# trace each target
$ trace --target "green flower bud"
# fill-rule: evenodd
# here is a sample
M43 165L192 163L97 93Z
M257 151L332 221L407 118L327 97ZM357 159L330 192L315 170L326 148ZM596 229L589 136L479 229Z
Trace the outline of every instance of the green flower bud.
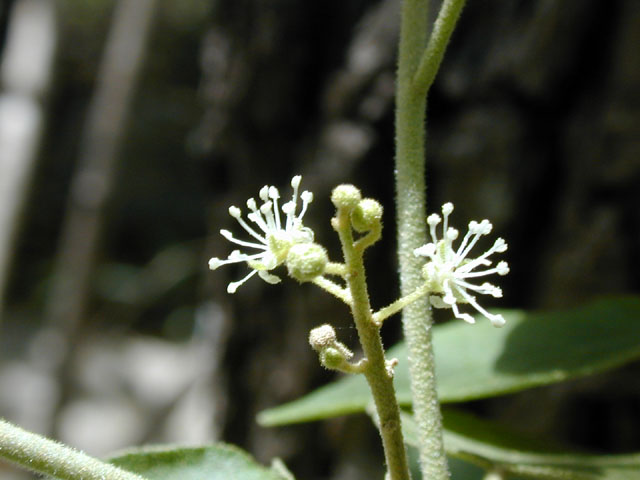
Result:
M336 333L333 327L327 323L311 330L309 337L309 342L312 348L318 353L321 364L328 369L352 373L361 373L360 366L349 364L349 359L353 358L353 353L343 344L336 339Z
M360 190L355 186L347 184L336 186L332 192L331 200L335 207L339 209L340 208L351 210L356 207L362 198Z
M320 352L325 348L332 345L336 343L336 333L333 327L328 324L324 324L311 330L309 336L309 343L314 350Z
M340 349L332 347L327 347L320 352L320 361L323 366L328 369L333 370L339 370L343 368L348 359Z
M289 275L300 282L306 282L312 280L318 276L323 274L328 261L328 256L326 250L321 246L315 243L300 243L292 246L287 254L286 263Z
M361 233L371 230L381 224L383 209L382 205L377 200L366 198L361 200L351 214L351 220L354 230Z

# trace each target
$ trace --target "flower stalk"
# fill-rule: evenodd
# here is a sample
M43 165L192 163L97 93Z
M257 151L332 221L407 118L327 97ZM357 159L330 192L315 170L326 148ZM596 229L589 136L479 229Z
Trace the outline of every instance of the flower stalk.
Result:
M374 321L368 294L363 258L364 246L370 244L371 239L378 237L380 232L370 232L359 240L354 242L349 209L337 205L338 209L332 223L339 236L347 269L346 280L352 297L351 310L366 361L362 370L370 387L379 420L379 429L384 449L389 480L410 480L407 457L402 434L398 405L393 384L393 366L395 362L386 360L378 325Z
M348 290L342 287L328 279L323 276L317 276L312 282L329 293L333 295L337 298L341 300L346 304L350 306L352 305L352 301L351 296Z
M395 301L387 306L382 308L373 314L373 319L376 324L381 327L385 319L399 312L408 305L425 296L429 293L428 284L424 283L413 292Z

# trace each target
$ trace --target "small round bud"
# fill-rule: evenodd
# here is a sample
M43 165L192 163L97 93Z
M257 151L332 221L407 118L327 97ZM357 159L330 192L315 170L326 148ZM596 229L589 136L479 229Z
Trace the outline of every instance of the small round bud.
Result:
M332 347L328 347L320 352L320 361L323 366L328 369L334 370L338 370L342 368L347 360L346 356L344 354L340 349Z
M382 217L383 209L382 205L378 201L368 198L361 200L351 214L351 220L353 228L360 233L368 231L380 225Z
M336 208L343 208L349 210L351 210L356 207L361 198L361 191L356 187L349 184L345 184L335 187L333 191L332 190L331 200Z
M336 341L336 333L333 327L328 324L324 324L311 330L309 334L309 343L313 349L319 352L328 346L333 345Z
M310 281L324 273L328 260L328 256L326 250L320 245L313 243L301 243L294 245L289 249L286 260L289 275L300 282L305 282Z

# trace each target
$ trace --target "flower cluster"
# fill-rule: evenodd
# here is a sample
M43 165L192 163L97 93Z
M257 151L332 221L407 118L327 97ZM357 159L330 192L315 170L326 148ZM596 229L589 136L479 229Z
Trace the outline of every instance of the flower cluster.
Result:
M243 253L239 250L233 250L227 259L212 258L209 262L209 268L214 270L223 265L244 262L252 269L245 277L238 281L229 283L227 289L228 293L235 293L236 289L257 273L266 282L271 284L280 283L280 278L268 272L284 263L291 249L294 245L313 242L314 236L313 231L303 225L302 220L308 206L313 201L313 193L304 190L299 196L299 188L301 181L301 176L297 175L291 181L293 192L292 199L279 207L278 202L280 195L278 189L273 186L263 186L259 193L259 197L262 203L259 207L255 199L251 197L246 204L250 212L247 215L248 220L253 223L253 227L242 218L242 213L240 208L233 206L229 208L229 214L236 219L241 226L255 241L248 241L237 239L227 230L220 230L221 235L231 242L242 247L247 247L257 250L252 253ZM300 212L296 213L298 209L298 197L302 202ZM283 220L280 215L280 208L285 215Z
M503 238L498 238L491 248L475 259L470 259L466 257L481 237L490 233L493 225L486 219L479 222L471 221L467 232L457 250L453 249L453 243L459 236L458 230L448 226L448 218L454 208L452 203L447 203L442 206L443 219L437 214L432 214L427 219L432 241L414 250L414 255L429 258L423 269L423 274L430 292L429 302L436 308L452 308L455 317L470 323L476 322L470 314L459 312L458 303L469 303L479 312L490 320L494 326L503 326L505 321L502 315L490 313L478 304L475 297L468 291L502 297L501 289L487 282L477 286L467 280L495 273L505 275L510 271L507 262L501 260L495 267L477 271L478 267L489 267L492 262L487 258L494 253L501 253L507 251L507 245ZM443 221L442 233L443 238L439 239L435 229Z

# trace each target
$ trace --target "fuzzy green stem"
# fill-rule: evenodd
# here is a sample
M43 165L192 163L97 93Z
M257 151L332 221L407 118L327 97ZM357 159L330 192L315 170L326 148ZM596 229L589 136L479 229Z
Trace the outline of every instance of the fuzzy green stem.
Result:
M47 475L64 480L145 480L141 476L128 472L89 456L72 448L33 433L31 433L0 419L0 457L31 471Z
M413 255L413 250L427 242L426 226L425 147L426 97L438 69L446 46L463 4L464 0L444 0L433 32L427 45L428 0L403 0L401 19L396 105L396 202L401 295L406 296L420 287L424 281L421 275L422 260ZM420 299L405 307L403 314L403 328L408 348L413 407L418 430L421 469L424 478L431 480L446 480L449 476L442 436L442 422L436 390L434 355L432 345L432 315L426 299Z
M354 247L361 255L364 250L378 241L381 237L381 233L382 227L379 223L375 228L371 229L367 234L362 237L355 242Z
M414 86L418 93L426 97L426 95L433 82L441 64L448 43L459 18L462 9L466 0L444 0L435 23L426 49L425 49L416 72L413 78Z
M351 306L352 300L350 295L347 289L341 287L337 284L328 279L323 276L318 276L312 280L312 283L322 288L329 293L341 300L348 305Z
M334 275L344 277L346 273L346 268L344 264L340 263L332 262L328 262L325 268L325 274Z
M380 327L385 319L397 313L408 305L423 297L429 293L426 282L413 292L406 296L400 298L389 305L380 309L375 313L373 315L374 322Z
M321 362L324 367L330 370L334 370L342 373L349 374L361 374L365 373L367 363L366 359L362 359L355 363L351 363L345 359L344 361L339 364L328 365L328 364L322 362L322 356L321 358Z
M380 422L380 432L384 449L387 468L390 480L410 480L407 457L402 434L398 405L393 384L392 372L389 372L378 327L373 320L368 294L362 253L364 249L358 249L354 243L348 211L339 208L332 224L339 235L347 268L347 282L351 293L352 301L351 308L366 362L363 372L370 387Z

